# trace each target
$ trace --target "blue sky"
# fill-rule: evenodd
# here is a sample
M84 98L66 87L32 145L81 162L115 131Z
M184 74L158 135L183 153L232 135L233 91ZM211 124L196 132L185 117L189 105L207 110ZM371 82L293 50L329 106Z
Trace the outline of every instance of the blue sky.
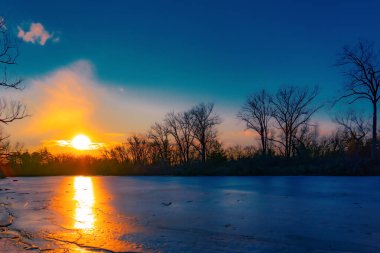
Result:
M17 72L26 79L44 75L80 60L85 60L91 63L95 70L97 78L104 81L105 85L114 84L130 89L155 94L163 99L174 95L192 101L213 101L219 106L237 110L248 94L263 88L274 90L280 86L291 84L305 86L319 85L321 89L320 102L335 96L344 82L341 73L334 65L338 54L343 46L353 44L360 38L376 42L380 41L379 25L380 21L380 2L373 0L356 1L352 0L270 1L32 1L4 0L1 5L1 14L7 17L10 26L16 34L18 25L27 30L32 22L38 22L59 41L48 40L44 46L20 41L20 56Z
M342 80L339 71L333 67L336 56L342 46L352 43L358 39L378 40L380 35L378 31L380 3L376 1L123 1L12 1L2 3L2 10L9 18L12 25L26 24L32 22L41 22L48 31L58 33L60 38L59 43L47 43L44 47L28 44L21 45L20 70L24 75L38 75L79 59L87 59L94 64L100 78L115 82L151 89L169 88L185 94L189 92L203 94L207 97L226 98L237 101L256 88L263 86L277 86L291 83L303 85L319 85L325 87L339 86Z

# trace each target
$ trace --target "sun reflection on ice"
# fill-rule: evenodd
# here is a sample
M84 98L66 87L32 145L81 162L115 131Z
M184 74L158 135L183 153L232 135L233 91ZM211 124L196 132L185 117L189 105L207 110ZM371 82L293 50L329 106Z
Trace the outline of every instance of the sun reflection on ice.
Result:
M51 248L57 249L61 249L65 252L82 252L95 251L104 252L142 252L142 245L129 240L129 235L135 234L140 228L136 226L133 219L129 219L130 215L122 212L115 205L115 203L110 201L113 197L113 184L108 184L107 179L103 177L77 176L73 177L69 176L64 178L52 205L56 216L53 220L58 226L52 228L55 230L46 231L46 236L52 244Z
M74 227L78 229L85 229L83 230L92 229L94 226L95 218L93 208L95 200L94 195L93 187L93 183L91 177L77 176L74 180L74 200L76 201L75 222Z

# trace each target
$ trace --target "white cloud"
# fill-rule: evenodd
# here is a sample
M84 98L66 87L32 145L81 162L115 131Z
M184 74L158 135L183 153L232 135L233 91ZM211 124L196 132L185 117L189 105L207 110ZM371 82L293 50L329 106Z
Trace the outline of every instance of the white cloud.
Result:
M47 41L51 39L55 42L59 42L59 38L54 36L54 34L48 32L41 23L31 23L29 30L29 31L23 29L22 27L18 26L18 37L22 39L23 41L28 42L35 44L35 43L39 44L43 46Z

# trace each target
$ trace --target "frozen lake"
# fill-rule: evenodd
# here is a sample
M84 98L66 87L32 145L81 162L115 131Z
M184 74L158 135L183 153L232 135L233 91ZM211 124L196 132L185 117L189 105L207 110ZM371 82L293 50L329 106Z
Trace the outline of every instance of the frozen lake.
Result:
M41 251L46 252L245 252L380 252L380 177L37 177L33 178L8 178L0 180L1 223L0 238L0 248L5 252Z

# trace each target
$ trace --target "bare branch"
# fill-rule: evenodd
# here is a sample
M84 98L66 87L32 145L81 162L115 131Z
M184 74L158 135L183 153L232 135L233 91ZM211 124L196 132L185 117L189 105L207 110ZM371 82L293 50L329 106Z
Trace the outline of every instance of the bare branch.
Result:
M373 108L372 133L372 146L371 153L373 159L376 159L377 153L377 103L380 98L380 94L379 90L380 86L380 62L378 56L375 52L373 43L363 42L359 42L353 47L345 47L340 58L337 60L337 66L341 67L345 76L347 77L347 82L345 88L345 93L340 96L335 102L334 104L341 100L345 100L350 104L352 104L359 100L364 99L369 100L371 103Z
M260 92L252 95L248 97L246 101L243 105L240 111L237 115L238 118L246 124L246 128L254 130L255 132L259 134L261 141L261 146L262 152L264 155L268 152L269 124L273 114L273 110L270 97L268 93L264 89Z
M295 145L295 141L296 135L300 127L307 126L310 119L315 112L319 110L322 106L313 106L312 103L320 91L317 86L311 90L303 89L292 86L284 88L280 89L271 100L273 107L273 117L276 123L277 128L280 130L280 138L275 139L271 138L270 140L282 145L284 149L283 154L288 157L295 153L292 150Z

